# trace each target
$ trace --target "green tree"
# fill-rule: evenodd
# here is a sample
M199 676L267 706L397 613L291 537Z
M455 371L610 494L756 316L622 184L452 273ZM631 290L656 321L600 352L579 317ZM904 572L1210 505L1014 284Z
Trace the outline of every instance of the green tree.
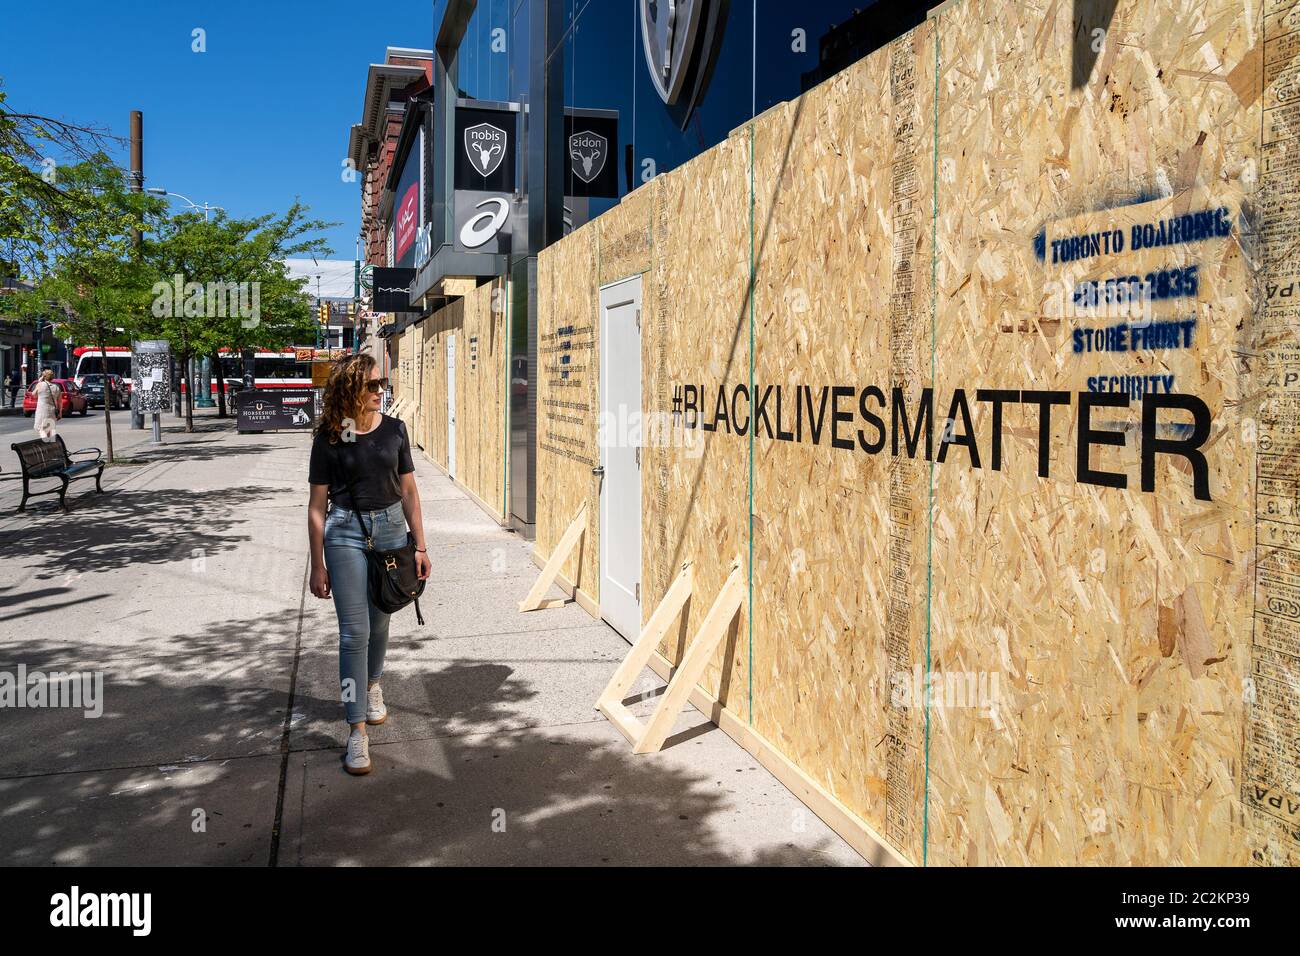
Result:
M302 279L291 279L283 260L293 256L329 253L325 240L315 233L334 225L309 218L307 207L296 201L285 214L238 219L221 212L210 218L187 212L172 217L162 224L155 240L146 243L146 256L158 279L151 315L146 322L151 332L169 341L185 369L192 358L209 357L218 380L219 415L226 415L223 373L219 349L280 348L313 335L310 300ZM193 388L186 389L186 431L192 431Z
M161 213L161 201L146 194L129 191L124 173L102 152L86 161L61 168L59 177L60 189L78 212L57 229L58 241L45 259L32 291L16 297L17 312L32 317L49 316L51 303L55 304L54 328L61 337L94 344L103 351L118 328L131 337L135 320L148 305L153 276L148 264L136 255L135 230L148 230L148 222ZM106 400L104 414L107 460L112 463L114 454L110 405Z
M38 275L57 252L62 251L66 227L82 213L92 213L95 205L82 206L83 195L68 185L62 174L70 164L89 162L124 141L102 129L32 113L19 112L8 108L6 94L0 89L0 255L7 263L4 271L15 277Z

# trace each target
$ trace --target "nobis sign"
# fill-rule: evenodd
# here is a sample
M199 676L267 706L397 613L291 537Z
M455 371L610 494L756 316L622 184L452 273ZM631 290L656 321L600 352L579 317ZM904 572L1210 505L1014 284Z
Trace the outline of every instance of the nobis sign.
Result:
M565 115L566 164L565 169L565 196L577 197L617 198L619 194L618 185L618 121L616 115L575 115L570 113Z
M516 166L518 113L507 104L491 104L478 101L463 101L457 108L454 171L454 194L452 198L452 246L459 252L502 255L512 252L514 232L522 226L516 215Z
M461 106L456 109L456 146L454 176L454 189L461 190L514 192L515 187L517 113L511 110Z

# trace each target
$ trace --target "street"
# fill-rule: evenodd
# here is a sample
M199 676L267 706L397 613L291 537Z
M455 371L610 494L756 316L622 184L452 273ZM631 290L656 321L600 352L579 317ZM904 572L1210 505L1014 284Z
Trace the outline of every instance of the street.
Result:
M375 773L350 778L339 765L346 731L337 697L337 635L332 608L306 592L306 433L241 434L205 410L191 436L167 413L161 449L115 414L118 452L136 462L107 469L102 496L86 481L73 484L67 516L49 496L15 516L16 483L5 482L0 495L0 672L102 672L102 717L65 707L7 710L0 776L0 862L7 865L662 864L861 864L861 858L751 757L698 712L687 709L663 753L634 757L621 735L592 706L628 646L620 636L573 605L522 615L515 606L537 574L526 542L499 528L418 454L417 469L434 572L422 604L428 625L419 629L410 610L395 615L384 686L391 719L371 732ZM102 410L59 425L69 448L102 444ZM31 419L3 416L3 475L16 469L9 442L27 437ZM662 683L647 670L634 711L644 715Z

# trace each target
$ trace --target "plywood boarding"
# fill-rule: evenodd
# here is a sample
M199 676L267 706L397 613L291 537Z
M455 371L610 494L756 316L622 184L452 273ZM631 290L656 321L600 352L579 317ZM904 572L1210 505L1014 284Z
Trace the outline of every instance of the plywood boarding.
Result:
M686 642L721 589L736 553L743 557L748 580L748 443L731 424L729 411L717 417L719 385L734 386L747 380L749 361L749 137L740 134L659 179L654 222L654 263L643 281L652 291L655 314L643 313L643 394L655 403L647 408L655 446L648 470L642 467L642 519L653 536L643 550L643 618L647 618L686 559L694 562L695 588L677 629L671 630L659 649L669 661L680 662ZM749 625L747 600L707 666L700 684L729 709L747 719L749 711ZM731 387L725 393L725 410L732 407Z
M1253 863L1300 862L1300 757L1294 745L1300 710L1300 548L1300 304L1300 105L1294 95L1300 83L1300 1L1266 0L1262 37L1257 36L1251 53L1236 69L1243 100L1262 90L1257 232L1262 269L1255 284L1253 344L1255 364L1250 397L1241 404L1242 426L1256 427L1254 506L1256 553L1254 563L1254 617L1252 625L1245 733L1243 737L1241 794L1248 808Z
M1248 262L1249 214L1259 132L1257 96L1244 102L1224 78L1249 57L1260 30L1238 3L1119 4L1090 77L1072 90L1074 36L1098 25L1072 22L1070 5L1043 2L1010 12L964 3L941 21L935 415L943 422L955 389L1039 389L1069 401L1052 414L1048 479L1038 475L1039 407L1022 403L1005 407L1002 471L991 470L991 405L971 402L982 468L959 446L935 472L932 669L978 689L980 700L931 710L929 860L934 863L1240 864L1249 858L1238 780L1250 638L1255 449L1240 412L1253 390L1249 361L1254 291ZM1191 469L1182 457L1160 456L1150 492L1141 488L1141 393L1196 395L1213 415L1208 455L1209 501L1195 498ZM1153 302L1136 316L1071 309L1080 282L1194 268L1196 292ZM1124 490L1087 483L1076 466L1081 395L1095 389L1133 393L1130 406L1091 412L1092 427L1119 431L1125 447L1092 446L1090 466L1123 476ZM1133 228L1218 208L1227 210L1233 232L1151 249L1134 249ZM1060 239L1101 232L1124 236L1125 247L1060 263ZM1098 351L1075 333L1125 327L1126 351ZM1177 331L1152 349L1127 326L1150 319L1150 328ZM1155 434L1173 438L1191 415L1165 411Z
M399 415L411 435L415 435L415 412L420 403L420 394L417 387L419 356L417 334L417 326L411 325L400 334L398 353L398 365L396 371L396 380L393 384L394 408L400 401Z
M508 297L505 278L498 278L479 286L463 299L464 313L461 341L457 343L456 383L458 408L457 435L458 480L478 498L498 520L505 520L506 489L504 485L506 440L505 425L506 375L509 347L506 331L506 304Z
M426 329L425 356L429 371L426 376L424 394L422 400L425 406L428 429L424 450L427 456L445 470L447 462L448 417L447 412L446 341L447 329L460 324L463 308L462 302L458 300L437 311L425 321Z
M538 261L538 368L532 377L537 386L536 551L547 558L584 501L593 517L599 513L597 480L591 469L600 463L597 444L599 317L595 224L588 224L543 252ZM597 560L599 537L598 521L591 521L576 552L567 560L559 573L594 603L598 602Z
M804 771L910 858L918 858L921 838L923 726L917 708L890 708L890 676L923 658L927 475L913 460L863 452L854 425L835 423L834 412L857 414L861 388L918 390L929 378L929 183L934 27L930 23L806 95L760 118L755 127L756 406L765 408L755 435L754 518L754 728Z
M448 463L447 378L447 338L455 336L456 374L456 480L471 492L497 520L504 520L505 382L508 345L505 339L505 279L494 279L432 314L421 326L423 449L428 457L446 471Z
M426 356L425 352L426 322L420 322L412 326L412 346L413 372L410 390L421 400L415 402L412 408L409 438L414 448L419 449L423 448L425 434L427 429L426 418L426 406L422 399L425 390L424 385L426 374Z
M1280 91L1295 86L1300 17L1295 3L1121 3L1107 23L1088 21L1103 6L1042 1L1014 8L969 0L754 124L755 390L784 386L783 421L758 431L754 480L754 730L915 863L1297 863L1296 666L1300 658L1297 507L1300 386L1296 284L1297 115ZM719 385L744 383L747 245L748 147L745 131L654 185L654 244L646 288L658 297L644 330L647 411L674 411L676 385L705 385L710 422ZM671 447L651 449L643 481L645 587L658 597L681 559L747 540L745 435L708 433L703 460ZM595 316L595 273L608 282L588 230L545 252L542 310ZM1195 459L1163 450L1144 479L1140 451L1150 440L1195 442L1192 411L1158 410L1144 437L1140 395L1191 395L1207 416L1205 487L1197 491ZM1106 316L1072 306L1081 283L1148 273L1159 296L1141 316ZM828 412L854 412L865 385L880 424L853 413L856 448L835 447L836 421L815 441L808 423L828 391ZM934 448L892 449L894 405L914 421L928 394ZM1083 475L1077 462L1081 396L1131 394L1129 405L1094 408L1085 466L1123 479ZM707 678L740 713L736 661ZM977 389L1002 389L1001 462L994 466L994 399ZM1039 463L1039 401L1055 401L1043 462ZM560 530L568 519L539 495L539 522ZM1171 238L1178 216L1183 237L1134 250L1132 235ZM1127 247L1101 250L1101 235L1126 237ZM941 706L923 706L936 675Z
M538 277L539 317L538 452L537 552L545 561L584 500L590 508L588 527L577 554L567 561L560 574L571 582L578 573L578 588L594 605L599 599L599 483L590 470L600 462L598 441L599 395L599 287L648 271L652 261L658 179L623 198L620 205L539 256ZM650 316L658 314L654 282L643 282L643 396L657 393L660 386L655 370L661 367L651 353L653 339L644 332ZM653 447L646 446L643 455L643 484L651 473L664 471ZM648 535L653 518L643 506L643 523ZM643 581L643 596L649 589L648 581Z

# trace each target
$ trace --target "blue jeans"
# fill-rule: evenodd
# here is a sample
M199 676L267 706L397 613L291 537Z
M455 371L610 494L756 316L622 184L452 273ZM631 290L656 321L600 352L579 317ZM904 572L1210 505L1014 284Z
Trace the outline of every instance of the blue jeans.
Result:
M339 626L339 677L347 721L350 725L365 722L368 684L379 680L382 674L389 633L390 615L375 608L369 600L367 561L364 555L365 542L355 511L334 506L327 514L324 535L324 554ZM366 524L372 530L374 548L384 550L400 547L406 542L407 526L400 500L385 510L361 512Z

